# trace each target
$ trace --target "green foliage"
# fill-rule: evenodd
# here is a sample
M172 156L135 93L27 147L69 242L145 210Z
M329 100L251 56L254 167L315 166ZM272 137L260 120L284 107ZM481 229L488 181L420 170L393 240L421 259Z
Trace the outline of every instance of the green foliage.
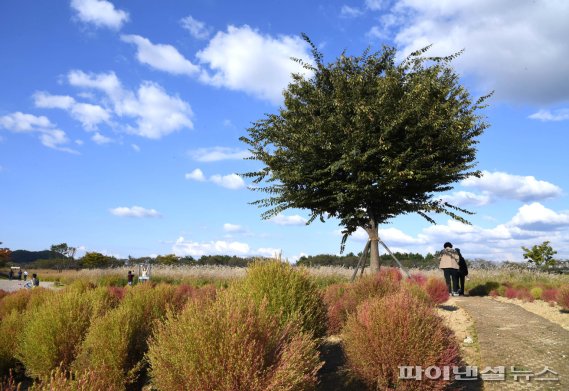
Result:
M117 263L116 258L107 256L97 252L87 252L80 260L81 266L85 268L103 268L111 266Z
M150 284L142 284L128 289L127 293L119 306L94 321L87 334L81 346L77 358L73 364L73 368L80 372L91 370L111 389L123 389L127 385L133 385L139 381L139 376L146 366L143 358L148 346L148 339L155 321L165 315L168 305L172 300L175 290L174 286L160 285L154 287Z
M15 367L17 361L14 353L18 345L18 338L25 322L25 318L16 310L15 310L5 315L0 323L0 378L1 378L9 374L9 370Z
M5 266L7 262L11 260L11 254L12 252L7 248L0 248L0 267L4 267ZM3 242L0 242L0 246L2 243Z
M538 300L542 298L543 290L541 287L532 287L529 292L533 298L533 299Z
M325 335L326 331L326 308L321 297L317 286L305 270L294 268L288 263L277 261L257 261L250 266L244 279L233 286L234 293L252 298L259 306L265 299L267 303L267 309L278 316L283 324L293 321L297 321L303 331L318 337Z
M557 296L557 301L560 306L565 310L569 310L569 285L566 285L561 287L558 291Z
M549 245L550 241L544 241L542 244L533 246L529 249L523 246L521 247L524 252L523 257L528 260L529 263L533 263L536 267L543 268L547 268L555 266L556 262L553 256L558 253Z
M441 378L434 380L424 379L419 382L412 380L399 380L399 366L420 366L424 368L433 366L440 367L459 365L459 348L452 332L444 325L444 321L438 316L431 306L403 290L397 293L381 298L372 298L358 306L357 312L349 317L342 335L349 368L359 378L369 385L370 389L385 390L445 390L449 383Z
M16 357L25 365L27 374L33 377L46 376L54 369L60 365L66 370L74 359L79 345L87 331L93 315L93 302L92 295L82 287L71 288L48 296L42 305L26 313L27 318L18 347Z
M315 388L317 381L317 372L321 365L315 341L307 334L301 333L296 324L282 324L274 313L267 308L267 300L260 304L245 296L233 295L226 290L217 301L209 305L190 303L179 316L170 313L165 323L159 326L149 348L148 357L150 362L152 382L159 390L185 389L190 390L217 391L311 390Z
M359 227L366 229L371 238L377 235L377 226L401 214L417 213L434 223L427 213L444 213L457 220L465 222L455 211L468 212L433 198L435 194L449 190L455 182L481 174L474 170L477 138L487 126L477 114L487 96L473 102L469 93L459 82L459 77L449 65L457 55L445 57L424 57L428 47L413 53L396 65L396 50L390 46L377 53L366 52L356 57L343 54L330 64L324 64L316 47L305 37L313 49L314 65L301 63L313 73L307 77L297 74L284 92L284 105L277 114L270 114L255 123L241 140L249 146L253 159L265 165L257 171L245 173L245 177L252 178L256 190L269 196L252 203L266 209L261 217L268 219L288 208L307 209L311 215L309 223L315 219L338 218L345 234L343 241Z

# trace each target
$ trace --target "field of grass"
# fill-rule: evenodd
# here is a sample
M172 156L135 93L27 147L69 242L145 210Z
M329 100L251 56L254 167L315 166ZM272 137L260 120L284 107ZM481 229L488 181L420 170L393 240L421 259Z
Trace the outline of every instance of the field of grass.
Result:
M0 379L0 390L11 390L16 382L32 383L35 390L87 390L91 387L108 390L136 390L152 385L153 389L169 389L180 383L189 389L212 390L310 390L317 386L323 362L318 350L326 335L339 334L345 340L349 379L374 389L385 387L404 389L410 385L396 379L398 357L409 357L423 365L451 364L459 361L452 334L435 314L434 307L449 298L440 270L409 270L413 278L405 280L397 269L383 268L378 275L365 275L351 284L353 269L334 267L303 268L276 261L255 262L249 269L225 267L153 267L151 281L127 286L127 272L137 267L98 270L32 270L44 281L54 281L60 289L50 290L38 288L0 294ZM530 300L555 301L569 309L569 276L515 269L473 270L468 275L466 290L472 295L499 295ZM398 331L411 332L427 345L423 351L408 351ZM427 384L425 389L443 389L446 384ZM377 357L382 357L383 366L371 365ZM425 319L429 319L428 338L424 336ZM397 310L402 303L413 311ZM201 359L206 354L209 365Z

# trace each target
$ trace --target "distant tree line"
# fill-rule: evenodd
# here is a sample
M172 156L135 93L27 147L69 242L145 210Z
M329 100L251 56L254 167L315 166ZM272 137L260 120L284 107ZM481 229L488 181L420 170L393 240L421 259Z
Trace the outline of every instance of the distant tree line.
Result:
M303 256L297 261L297 265L312 267L325 266L356 267L361 256L361 253L357 254L350 253L342 256L338 255L323 254L312 256ZM402 264L405 268L417 268L428 269L438 267L438 262L433 254L428 254L424 256L418 253L405 253L395 252L394 255ZM397 266L397 264L389 254L384 254L379 257L381 266ZM366 262L369 263L369 258Z

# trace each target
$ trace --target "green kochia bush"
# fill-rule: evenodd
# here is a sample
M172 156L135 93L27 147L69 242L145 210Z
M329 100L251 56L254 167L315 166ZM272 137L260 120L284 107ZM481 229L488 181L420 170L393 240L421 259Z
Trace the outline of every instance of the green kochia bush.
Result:
M77 358L73 365L73 369L80 372L91 370L105 387L110 390L122 390L127 385L137 384L141 371L145 369L144 355L147 349L147 341L151 333L155 321L163 317L169 304L172 300L176 289L174 286L160 285L154 287L150 284L142 284L128 289L120 305L94 321L82 344Z
M26 320L18 346L16 357L25 365L27 373L33 377L45 376L60 365L62 369L67 369L76 356L77 350L87 331L93 317L103 312L103 307L99 302L105 298L97 291L85 286L74 286L67 289L48 296L42 305L30 310L25 314Z
M214 302L209 305L197 302L190 303L179 316L170 313L165 323L159 326L150 344L148 356L151 368L152 385L160 390L175 390L224 391L307 390L314 389L317 382L317 372L321 366L315 340L311 338L310 333L303 333L296 323L281 323L276 315L269 309L267 300L257 303L249 297L241 295L233 295L231 291L226 291Z
M292 320L297 322L303 331L308 332L316 337L324 336L326 332L326 307L323 302L317 285L304 269L293 268L290 264L278 261L258 261L250 266L244 279L236 283L232 288L235 294L248 297L258 304L266 300L267 309L274 314L278 314L283 324Z
M403 290L383 298L372 298L358 306L357 312L349 317L343 331L344 344L350 370L373 389L382 390L442 390L448 386L448 381L424 379L420 381L399 379L399 366L420 366L425 369L431 366L441 367L459 365L459 348L451 331L443 324L443 320L437 316L432 306Z

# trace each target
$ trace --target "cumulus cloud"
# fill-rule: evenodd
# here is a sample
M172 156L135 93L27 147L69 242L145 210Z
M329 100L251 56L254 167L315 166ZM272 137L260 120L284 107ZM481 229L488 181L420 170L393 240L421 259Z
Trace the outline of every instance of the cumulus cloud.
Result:
M490 195L510 199L515 199L525 201L541 200L556 197L562 194L562 189L551 183L545 181L539 180L532 176L522 176L514 175L503 172L495 172L483 171L481 178L470 177L460 183L466 187L473 187L486 192Z
M226 160L241 160L251 155L249 151L236 148L232 148L216 146L217 147L205 148L201 148L194 150L188 152L191 157L195 160L201 162L212 162Z
M268 220L278 225L289 225L287 226L294 225L298 226L302 225L306 225L307 221L306 219L299 215L295 215L287 216L282 214L278 214L278 215Z
M129 133L151 139L159 139L164 136L184 128L194 128L191 119L193 113L189 104L177 96L168 95L161 86L155 83L146 81L141 83L137 91L131 91L123 87L119 79L113 72L98 74L88 74L79 70L73 70L68 75L68 80L70 84L77 87L94 89L105 93L110 101L115 115L133 119L135 124L128 124L125 129Z
M122 35L120 40L137 45L137 51L136 55L139 62L146 64L153 68L173 74L178 75L186 75L190 76L199 72L200 68L184 57L176 48L170 45L162 44L154 44L149 40L138 35Z
M111 2L104 0L71 0L70 6L75 12L76 17L82 22L95 25L97 27L105 27L115 30L119 30L129 19L129 14L125 11L117 9L115 7Z
M252 249L249 244L236 241L225 241L221 240L213 241L198 242L187 240L183 237L179 237L176 241L172 248L175 255L180 256L188 256L199 257L205 255L225 255L248 256L255 256L253 255L272 257L276 254L280 253L281 249L269 248L264 248Z
M569 227L569 213L558 213L545 207L539 203L535 202L528 205L524 205L520 208L515 216L511 220L509 224L513 226L531 230L544 231L548 231L553 230L559 227Z
M245 183L239 175L235 174L224 175L226 176L218 175L214 175L210 177L210 181L218 185L232 190L244 188L245 187Z
M404 54L433 43L431 55L451 54L465 48L465 52L454 64L463 73L473 75L479 80L484 91L495 90L497 96L507 100L525 103L549 104L567 101L569 97L569 61L569 47L566 43L566 38L569 34L569 24L566 17L569 13L569 3L561 1L520 2L516 0L441 1L397 0L387 12L388 18L382 20L380 27L389 29L395 42ZM382 1L366 1L370 9L381 8ZM383 23L387 20L395 21L390 26Z
M84 129L88 131L96 130L98 125L103 122L109 122L110 118L109 112L101 106L88 103L82 103L76 102L74 98L69 96L56 95L52 95L46 92L40 91L33 94L35 106L41 108L62 109L68 111L72 117L82 123Z
M307 74L308 71L292 60L291 57L307 59L311 58L308 45L299 37L283 35L276 38L268 35L264 35L244 24L242 27L229 26L226 32L219 31L210 41L206 48L197 53L197 58L211 69L211 73L202 73L201 81L212 85L246 92L261 99L265 99L277 104L282 101L282 92L291 80L291 73Z
M180 20L180 23L183 28L190 32L191 36L199 40L204 40L210 37L211 30L207 27L205 23L198 20L189 15L186 17Z
M20 112L15 112L0 117L0 127L14 133L29 133L36 134L43 145L50 148L71 153L77 153L77 151L62 146L69 142L66 133L58 128L45 116L37 116Z
M185 174L185 178L189 180L203 181L207 180L206 179L202 171L198 168L199 169L194 169L192 172L188 173Z
M382 9L384 6L385 0L365 0L365 4L368 9L375 11Z
M476 194L471 192L462 191L458 191L449 195L445 195L440 198L444 201L459 207L471 205L478 206L483 206L488 204L492 201L491 196L487 193L480 194Z
M91 138L92 141L100 145L110 143L113 141L112 139L103 135L98 132L96 132Z
M543 121L560 121L569 120L569 109L560 109L556 110L541 110L529 116L528 118Z
M110 209L111 214L121 217L132 217L136 218L155 217L161 217L160 213L154 209L148 209L138 206L133 206L131 207L119 207Z

